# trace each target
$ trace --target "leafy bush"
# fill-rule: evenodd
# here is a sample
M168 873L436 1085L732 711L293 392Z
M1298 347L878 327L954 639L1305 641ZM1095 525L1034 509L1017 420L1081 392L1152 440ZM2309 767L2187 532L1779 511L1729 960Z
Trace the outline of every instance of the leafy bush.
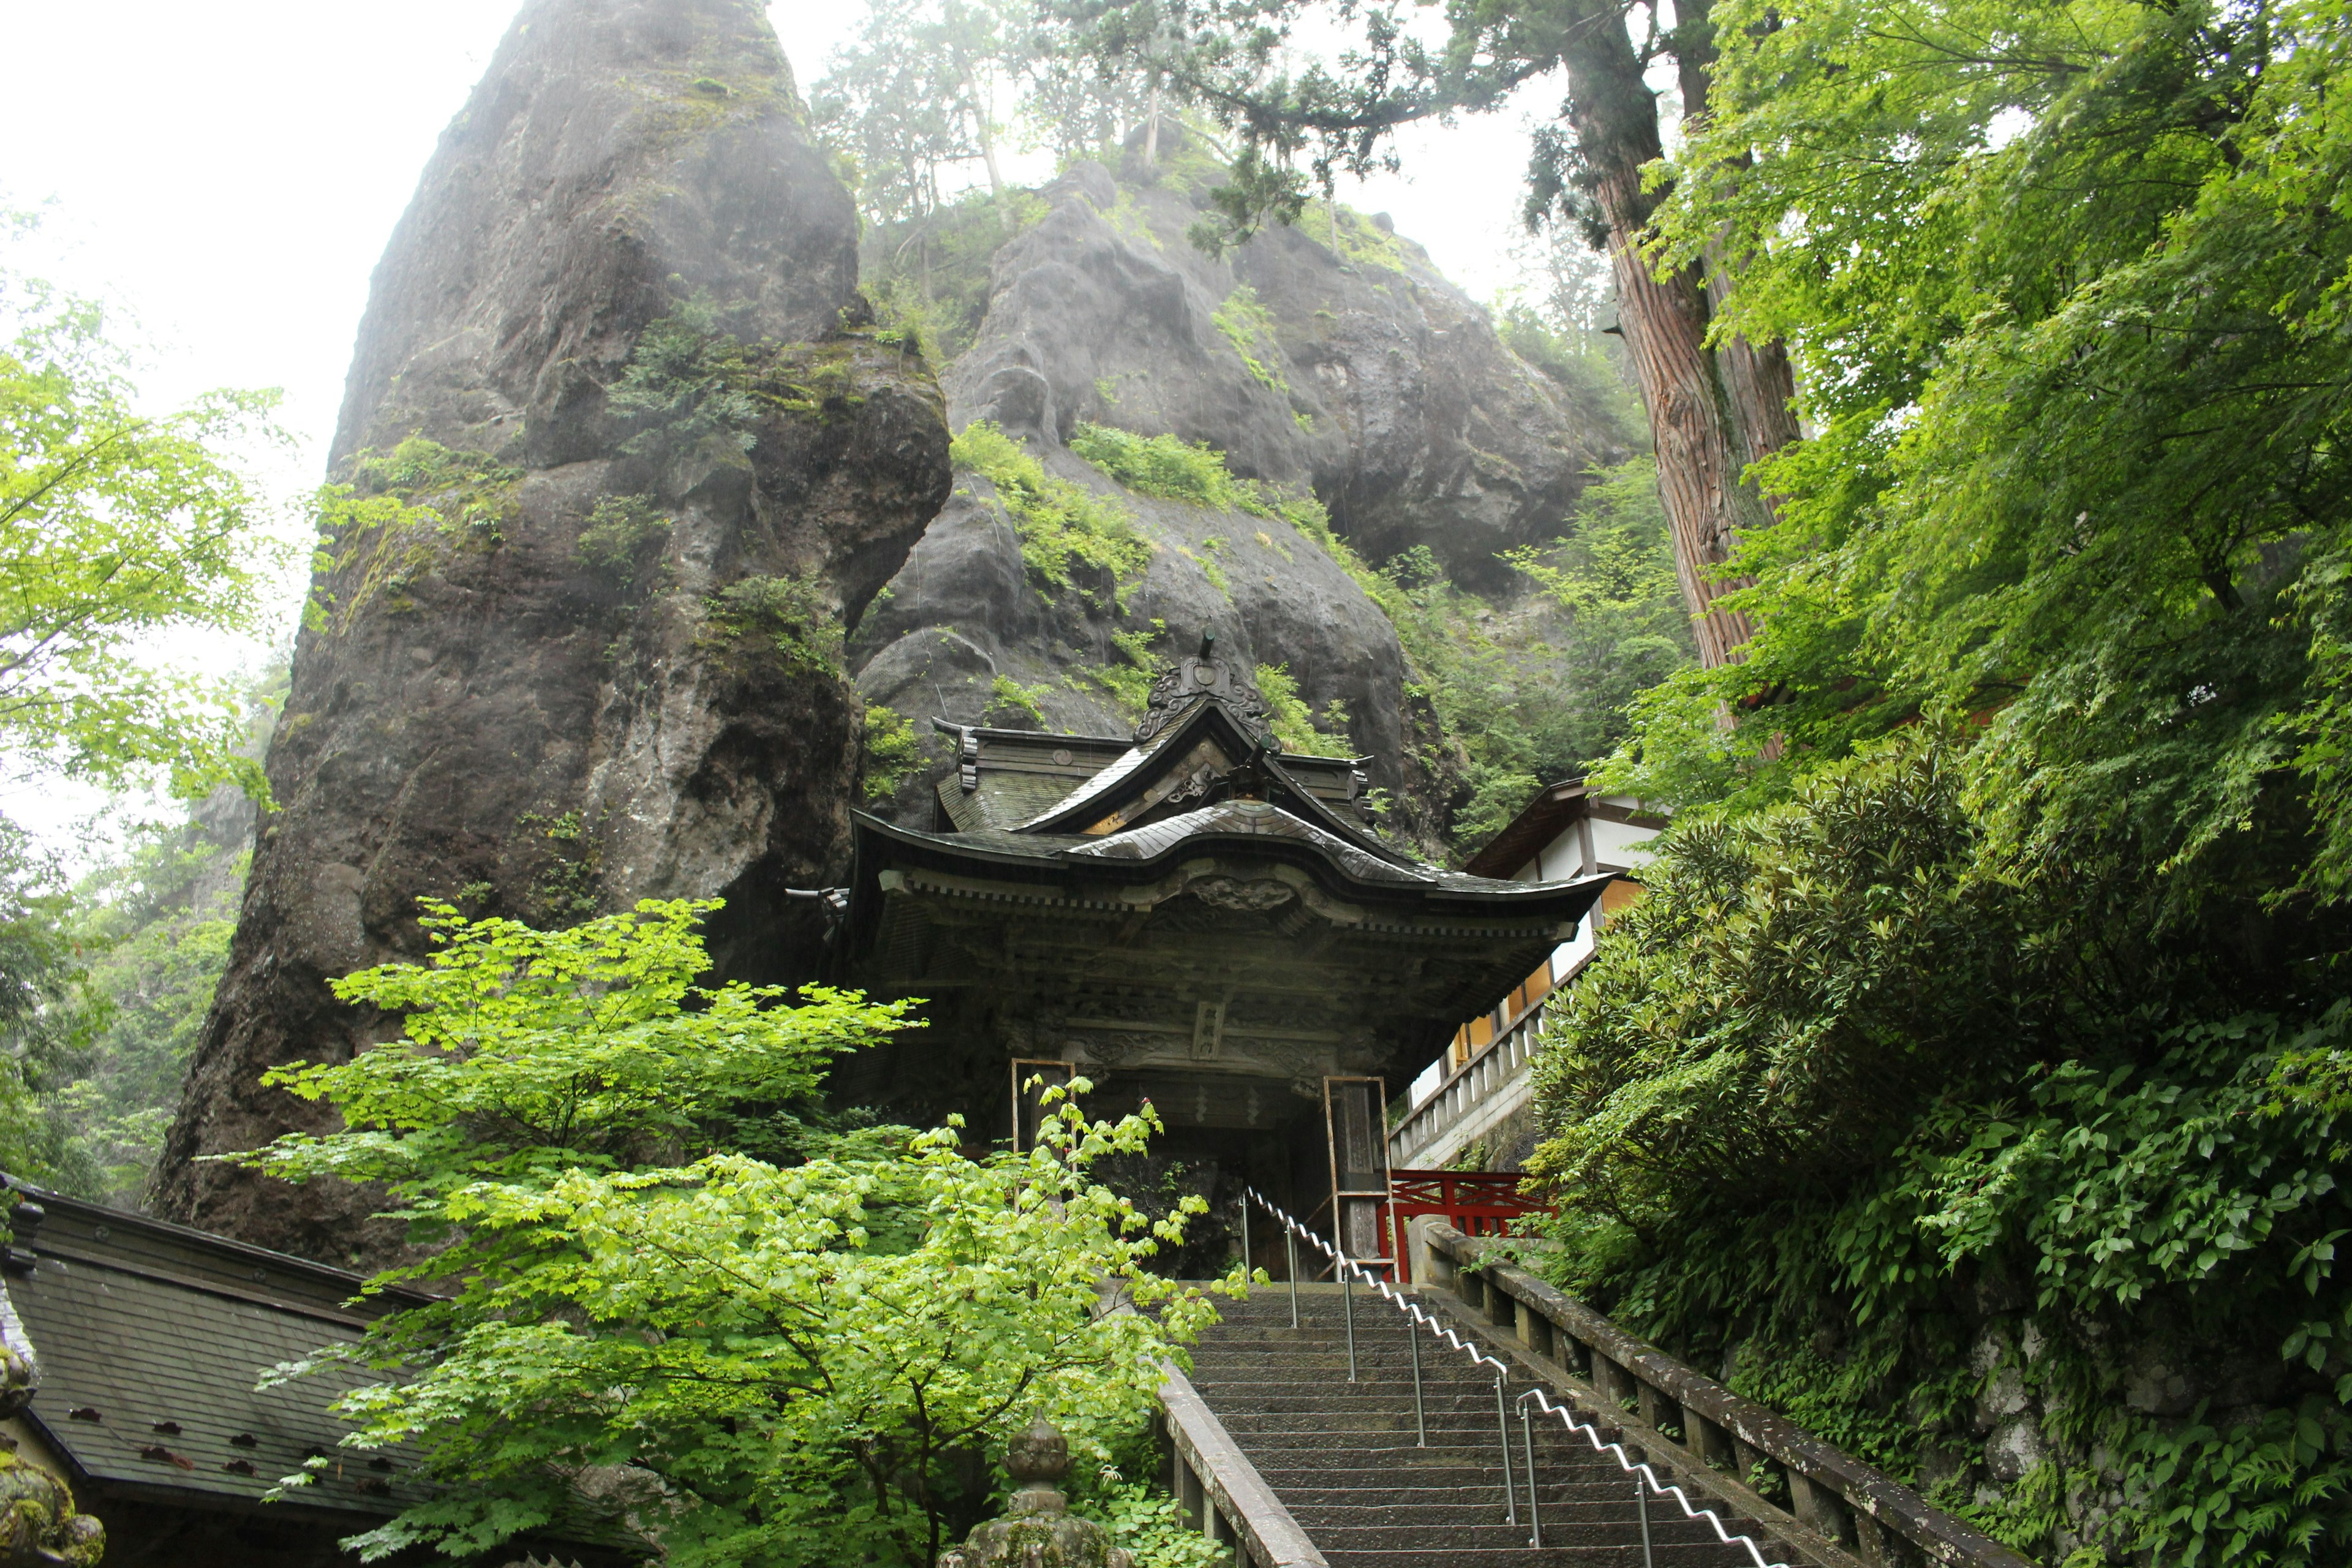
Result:
M704 601L711 626L727 636L765 637L792 672L814 677L846 679L842 662L844 636L826 586L814 570L797 576L751 576L735 581Z
M1109 1529L1116 1542L1132 1553L1137 1568L1217 1568L1233 1562L1233 1553L1188 1524L1175 1498L1141 1482L1126 1480L1111 1471L1106 1483L1081 1510Z
M1744 817L1679 824L1643 878L1646 895L1609 927L1605 954L1558 1010L1558 1038L1540 1058L1538 1080L1555 1129L1535 1168L1566 1186L1602 1195L1615 1218L1645 1226L1647 1205L1699 1192L1761 1198L1815 1186L1889 1152L1932 1097L1967 1071L1990 1080L2061 1043L2064 1011L2011 885L1979 874L1956 748L1928 742L1824 775L1785 807Z
M310 626L341 635L372 603L398 612L412 607L406 592L417 577L436 568L460 548L497 546L511 513L521 472L482 451L455 451L421 437L411 437L386 454L363 449L353 459L352 483L323 485L313 500L314 518L320 538L313 570L327 584L316 590L304 616Z
M1646 896L1604 931L1594 964L1557 1009L1535 1070L1543 1141L1531 1165L1563 1198L1553 1276L1632 1326L1701 1362L1734 1359L1733 1385L1904 1477L1942 1455L1942 1501L2026 1552L2204 1561L2330 1562L2352 1533L2352 1298L2334 1267L2352 1211L2338 1185L2349 1000L2330 1000L2329 968L2310 967L2294 1014L2228 1010L2228 955L2197 955L2110 929L2113 906L2063 872L2006 859L1969 792L1973 755L1956 735L1916 734L1814 777L1771 810L1678 822L1644 876ZM1996 1375L2021 1379L2049 1469L1984 1492L1967 1460L1973 1400ZM2231 1405L2158 1417L2135 1391L2149 1360L2191 1369L2218 1397L2229 1366Z
M865 737L863 753L863 793L869 801L885 800L894 795L906 778L921 768L925 762L923 740L907 716L886 705L869 704L865 710Z
M1122 509L1072 482L1047 475L1037 459L991 421L974 421L952 439L951 461L987 479L1021 539L1024 565L1038 581L1052 587L1069 589L1076 566L1091 568L1113 585L1140 574L1149 563L1150 549Z
M1118 657L1115 663L1085 670L1080 676L1113 697L1122 713L1139 721L1148 710L1150 691L1163 668L1159 658L1150 652L1150 643L1166 633L1165 620L1155 617L1150 629L1112 633L1110 639Z
M635 495L609 495L600 499L577 538L573 553L583 563L615 576L629 577L641 570L655 546L667 538L673 525L672 520L655 511L646 497Z
M1278 322L1258 300L1254 288L1241 284L1216 309L1212 319L1254 377L1275 393L1287 396L1290 390L1280 368L1280 349L1276 333Z
M983 721L1001 725L1044 729L1045 718L1041 703L1045 688L1025 686L1001 672L992 680L989 700L982 713Z
M1258 664L1255 672L1255 684L1267 701L1272 730L1285 751L1296 754L1319 756L1351 756L1355 754L1347 739L1348 714L1344 704L1335 699L1328 703L1318 728L1316 715L1302 697L1286 664Z
M1248 503L1259 500L1250 482L1235 479L1227 468L1223 455L1204 442L1187 443L1171 435L1142 437L1116 427L1081 422L1069 438L1068 448L1132 492L1215 509L1233 510L1257 510Z

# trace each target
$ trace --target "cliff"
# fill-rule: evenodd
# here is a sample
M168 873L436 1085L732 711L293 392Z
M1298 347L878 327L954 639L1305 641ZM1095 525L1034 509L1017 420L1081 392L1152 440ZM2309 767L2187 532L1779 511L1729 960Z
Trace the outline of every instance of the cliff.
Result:
M417 899L557 924L649 897L727 897L712 944L732 973L787 978L812 971L819 931L781 892L840 872L864 708L844 676L839 646L946 498L948 438L938 389L916 353L876 332L857 289L853 205L808 136L793 76L755 0L530 0L436 153L373 279L332 452L319 568L267 769L280 808L262 825L231 954L156 1178L155 1205L167 1216L318 1258L352 1259L393 1245L363 1192L269 1184L198 1159L318 1124L319 1110L257 1082L272 1064L333 1058L388 1037L396 1026L336 1004L326 983L353 968L423 953Z
M1368 563L1423 547L1454 583L1508 600L1513 578L1499 552L1558 537L1591 468L1628 455L1500 341L1486 311L1437 273L1424 251L1378 218L1317 206L1298 226L1268 230L1217 259L1185 237L1223 168L1171 126L1151 167L1130 146L1118 166L1081 162L1034 196L1020 230L994 249L974 339L942 373L954 428L985 421L1016 439L1045 472L1123 513L1144 545L1134 569L1118 583L1054 583L1036 570L1030 530L979 465L961 463L954 494L851 643L851 660L867 699L911 721L926 759L907 775L869 773L902 820L924 822L947 750L924 735L929 717L1117 735L1133 725L1139 647L1160 656L1188 650L1204 630L1244 663L1282 667L1327 751L1373 755L1373 784L1396 803L1388 826L1435 853L1456 778ZM1206 447L1244 486L1243 506L1120 482L1101 428ZM1305 515L1279 503L1303 498L1318 503Z

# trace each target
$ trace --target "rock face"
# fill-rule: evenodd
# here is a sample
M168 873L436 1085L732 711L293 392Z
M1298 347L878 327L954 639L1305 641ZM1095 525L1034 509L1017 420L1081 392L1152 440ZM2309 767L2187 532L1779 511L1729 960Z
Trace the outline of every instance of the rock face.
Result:
M712 946L732 973L782 978L811 972L818 932L782 888L824 885L840 875L864 711L838 661L839 644L947 497L944 408L919 356L876 337L856 288L852 203L808 138L793 79L756 0L531 0L440 145L374 279L331 463L352 489L336 506L267 769L281 811L264 820L233 950L157 1178L157 1207L174 1218L311 1257L345 1261L391 1246L364 1192L289 1188L194 1160L321 1122L320 1110L257 1082L271 1064L339 1058L395 1032L333 1001L331 977L426 950L415 921L419 896L551 924L652 897L725 896Z
M973 343L943 374L953 427L986 419L1024 442L1047 472L1124 505L1152 548L1149 565L1118 597L1055 590L1024 568L1020 538L987 479L960 468L954 495L850 645L863 692L921 725L928 718L1024 726L1000 681L1022 686L1047 729L1123 734L1135 720L1101 676L1124 661L1115 637L1153 632L1158 654L1186 653L1204 630L1244 663L1281 664L1317 715L1339 702L1349 721L1330 747L1375 756L1374 782L1402 806L1390 826L1435 846L1431 716L1409 696L1406 660L1388 616L1316 539L1276 518L1128 494L1065 447L1087 424L1208 445L1242 478L1324 501L1334 531L1372 562L1425 545L1456 583L1499 589L1511 578L1496 552L1557 537L1591 467L1628 455L1582 425L1549 382L1502 345L1486 314L1379 220L1317 209L1297 227L1265 231L1223 259L1209 258L1184 237L1220 169L1171 130L1169 157L1149 171L1131 150L1119 170L1081 163L1040 193L1044 215L996 250L987 312ZM889 809L904 821L926 823L946 748L932 744L928 771L901 784Z
M1236 474L1311 489L1328 504L1338 531L1373 561L1425 543L1458 583L1492 588L1509 581L1495 552L1555 537L1591 465L1628 456L1582 426L1549 383L1503 345L1485 310L1437 272L1421 247L1389 231L1385 219L1316 207L1296 226L1268 228L1220 261L1185 239L1208 185L1226 176L1179 132L1168 132L1166 156L1149 172L1130 151L1118 176L1101 163L1081 163L1043 193L1048 214L1002 247L993 259L989 311L976 342L946 375L953 421L1035 411L1062 441L1084 420L1207 443L1223 452Z

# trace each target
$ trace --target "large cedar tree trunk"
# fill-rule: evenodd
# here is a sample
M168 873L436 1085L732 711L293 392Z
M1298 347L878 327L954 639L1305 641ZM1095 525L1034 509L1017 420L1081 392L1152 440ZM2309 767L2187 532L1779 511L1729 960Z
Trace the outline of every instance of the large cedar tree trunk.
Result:
M1796 438L1792 375L1784 349L1732 339L1711 348L1706 341L1712 306L1728 284L1718 265L1711 278L1697 265L1658 278L1640 253L1658 196L1643 189L1641 168L1662 154L1656 102L1623 24L1623 8L1609 0L1593 0L1585 16L1566 29L1571 121L1594 196L1606 221L1623 333L1654 430L1663 500L1674 531L1679 580L1694 618L1701 658L1709 668L1737 659L1754 630L1744 613L1721 607L1717 601L1750 580L1717 575L1732 551L1737 531L1768 526L1774 519L1767 499L1740 478L1747 466ZM1696 40L1683 47L1678 63L1687 113L1702 113L1712 47ZM1682 7L1685 38L1705 39L1706 5L1687 3Z

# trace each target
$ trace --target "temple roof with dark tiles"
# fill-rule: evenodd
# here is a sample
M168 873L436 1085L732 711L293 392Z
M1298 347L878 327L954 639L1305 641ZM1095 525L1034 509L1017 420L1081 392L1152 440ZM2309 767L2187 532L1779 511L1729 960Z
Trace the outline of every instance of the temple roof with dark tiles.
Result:
M264 1391L256 1387L268 1368L360 1337L375 1316L431 1299L395 1289L361 1301L362 1276L161 1221L76 1200L7 1179L17 1197L1 1282L9 1339L36 1363L37 1390L25 1417L71 1468L77 1490L230 1508L261 1505L263 1495L317 1455L330 1461L314 1481L268 1507L385 1518L426 1496L404 1456L372 1456L337 1446L351 1427L325 1408L344 1390L368 1378L364 1371L332 1371Z
M1426 862L1380 835L1370 809L1367 758L1298 755L1278 743L1263 694L1208 647L1165 671L1131 740L936 724L957 740L957 769L938 784L939 813L929 828L855 813L856 860L834 951L838 978L871 992L925 998L932 1027L864 1068L856 1090L911 1103L950 1076L982 1094L991 1052L1068 1060L1105 1081L1128 1081L1168 1110L1171 1084L1217 1081L1286 1091L1329 1075L1412 1073L1444 1047L1461 1020L1494 1005L1573 932L1609 878L1536 883L1471 876Z

